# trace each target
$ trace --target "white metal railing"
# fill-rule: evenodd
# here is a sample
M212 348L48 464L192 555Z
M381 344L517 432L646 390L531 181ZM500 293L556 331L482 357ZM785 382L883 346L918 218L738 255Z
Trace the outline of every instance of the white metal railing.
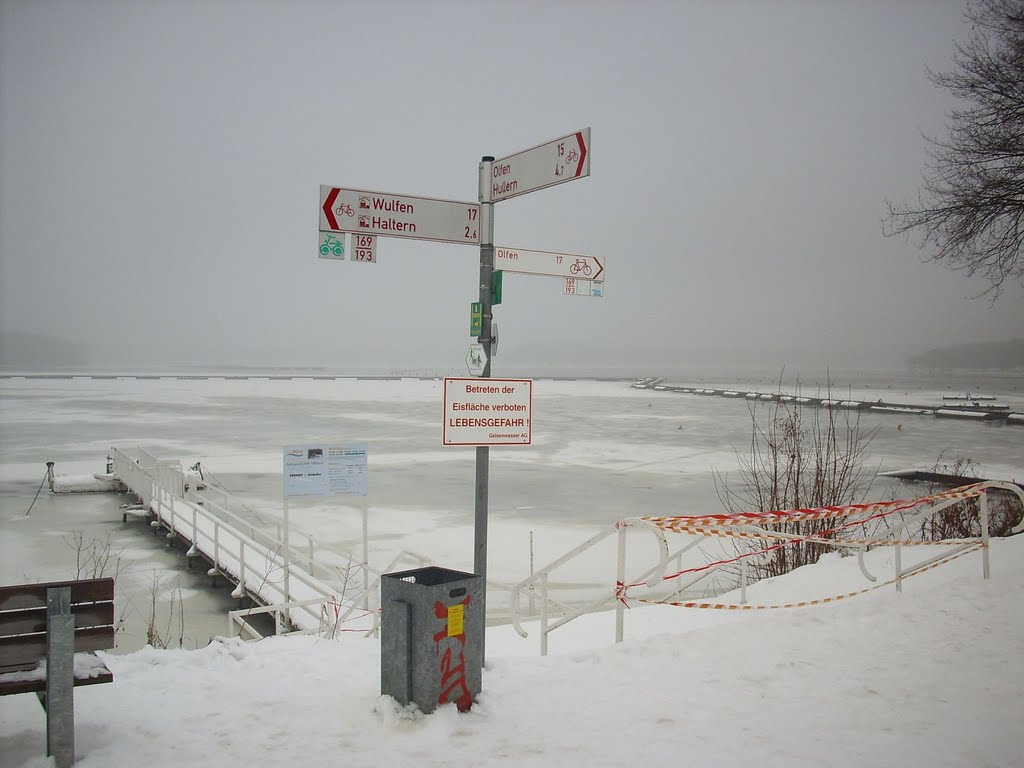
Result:
M275 605L297 602L296 611L286 610L286 620L304 628L320 624L320 613L308 609L306 602L336 599L333 589L311 575L295 563L286 561L279 544L264 535L254 538L238 528L233 520L225 519L185 497L185 477L179 463L159 460L141 450L137 460L115 447L110 452L114 472L155 516L153 526L167 528L169 537L180 535L191 543L187 555L204 554L212 564L211 575L222 573L234 578L238 584L232 595L239 598L249 594L264 602ZM286 569L292 583L286 595L283 577Z
M539 592L540 609L539 628L541 656L548 653L548 634L585 614L615 609L615 643L623 640L625 610L627 606L626 584L652 590L652 598L641 601L647 603L670 602L698 583L714 574L726 571L732 579L738 574L741 605L747 605L748 555L730 558L701 567L684 570L681 565L684 554L717 537L714 532L686 536L688 542L671 552L664 531L645 518L624 518L609 528L601 531L522 581L510 587L512 624L521 637L529 636L522 626L521 597L525 595L532 599ZM890 524L874 534L870 540L849 540L780 533L754 525L733 526L731 534L745 537L795 541L812 539L837 548L857 550L859 568L869 582L879 581L865 565L864 554L869 547L890 546L894 547L894 575L886 584L892 584L901 592L903 579L977 548L981 550L983 578L989 579L989 491L1003 491L1015 494L1024 506L1024 491L1012 483L986 482L971 486L971 495L980 498L980 536L952 541L943 553L904 566L903 548L916 544L942 542L916 542L894 538L926 518L964 500L963 495L928 503L928 498L907 504L907 509L927 503L923 509ZM554 571L593 548L617 531L618 535L616 586L613 594L603 596L583 606L571 606L550 597L549 578ZM631 527L650 531L657 539L658 557L655 563L627 583L625 576L627 532ZM670 577L665 576L667 564L674 559L679 563L678 573ZM1012 531L1024 531L1024 518ZM663 594L653 593L660 587ZM552 614L559 616L552 622Z
M340 598L332 596L302 601L268 605L256 608L231 611L228 618L229 636L235 636L244 630L253 639L262 639L262 635L247 619L252 615L271 613L275 614L275 630L277 634L284 634L281 617L288 610L295 607L308 608L315 606L319 607L320 626L316 628L306 628L287 634L308 634L313 632L330 637L337 637L341 632L352 631L368 636L377 634L380 624L380 587L381 577L403 563L421 567L432 563L430 559L418 554L403 550L381 571L370 569L374 577L367 586L350 596L343 594ZM369 617L371 625L350 629L345 626L348 622Z
M246 620L249 616L274 613L276 633L288 632L288 623L297 626L299 632L315 632L327 627L335 630L365 616L372 620L360 631L371 634L379 628L379 593L381 576L401 564L423 566L433 562L424 555L403 550L381 571L368 566L366 584L354 590L353 568L363 568L362 562L341 570L316 558L311 536L307 554L291 547L286 558L278 523L274 537L231 509L238 501L224 490L208 484L200 490L182 470L180 462L160 459L139 448L137 459L115 446L109 453L113 471L155 517L151 525L168 529L168 538L179 534L190 543L187 556L204 555L211 563L210 575L224 573L237 581L232 595L238 599L248 594L258 598L265 606L233 611L229 613L229 631L244 630L251 635L259 634Z
M524 639L529 635L522 625L521 599L523 595L532 597L539 591L540 654L548 655L548 637L553 631L586 614L609 609L619 604L614 596L603 596L582 606L573 606L554 599L550 596L549 579L553 572L597 545L614 534L618 533L617 581L625 584L627 530L632 527L646 530L654 535L659 556L657 566L633 580L638 581L650 577L652 587L664 571L670 556L666 540L662 531L638 518L629 518L621 521L599 532L565 554L511 587L511 619L514 629ZM616 643L622 639L623 615L619 605L616 620ZM552 622L552 612L559 617Z

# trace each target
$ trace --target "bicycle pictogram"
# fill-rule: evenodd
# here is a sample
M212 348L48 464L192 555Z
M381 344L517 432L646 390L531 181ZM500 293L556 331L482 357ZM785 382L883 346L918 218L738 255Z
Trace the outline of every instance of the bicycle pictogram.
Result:
M586 258L577 258L570 267L570 273L573 275L577 275L581 273L585 276L590 276L593 271Z
M345 203L340 203L335 209L335 213L340 216L341 215L351 216L355 215L353 207L349 204Z
M331 253L339 257L344 256L344 241L336 238L332 235L328 234L325 240L320 246L320 253L325 256Z
M566 163L572 163L579 158L579 154L576 149L572 149L566 156Z

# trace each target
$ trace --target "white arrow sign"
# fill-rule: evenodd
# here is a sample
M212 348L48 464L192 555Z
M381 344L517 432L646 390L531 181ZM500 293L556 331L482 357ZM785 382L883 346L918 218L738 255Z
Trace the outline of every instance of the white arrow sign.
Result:
M320 185L319 230L405 238L475 245L479 245L479 204L335 187Z
M603 279L605 260L597 257L572 254L502 247L495 247L494 270L569 278L576 278L582 280L596 280Z
M590 127L537 146L491 162L490 188L481 192L490 194L489 199L481 198L482 202L495 202L590 175Z

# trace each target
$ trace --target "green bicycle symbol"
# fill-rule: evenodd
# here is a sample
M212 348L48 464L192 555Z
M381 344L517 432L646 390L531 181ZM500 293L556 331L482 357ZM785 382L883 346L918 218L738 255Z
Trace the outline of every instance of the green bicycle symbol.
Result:
M336 238L332 235L328 234L325 240L320 246L320 254L326 256L332 253L336 256L340 257L344 255L344 241Z

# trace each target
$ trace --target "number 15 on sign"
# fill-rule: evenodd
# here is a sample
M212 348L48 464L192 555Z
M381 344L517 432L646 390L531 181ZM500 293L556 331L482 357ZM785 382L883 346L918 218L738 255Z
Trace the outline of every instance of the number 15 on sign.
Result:
M377 261L376 257L377 237L372 235L352 234L352 251L351 260L354 261L375 263Z

